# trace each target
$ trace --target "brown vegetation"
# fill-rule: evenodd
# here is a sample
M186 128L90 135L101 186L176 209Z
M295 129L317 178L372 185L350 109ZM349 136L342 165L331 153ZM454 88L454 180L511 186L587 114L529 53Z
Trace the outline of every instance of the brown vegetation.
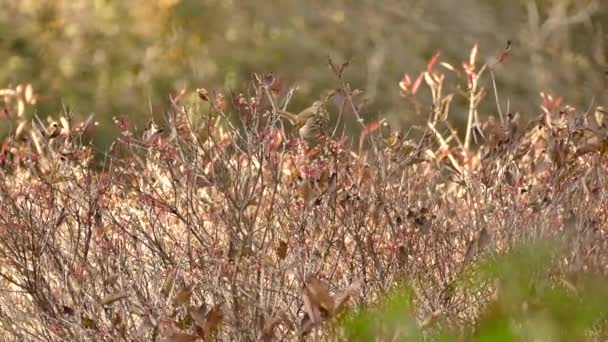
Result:
M497 109L498 115L481 122L476 111L485 91L478 82L493 65L478 67L475 48L461 69L433 58L418 78L405 77L401 84L404 100L430 110L428 122L407 132L393 130L385 121L363 122L359 116L363 103L342 74L347 65L330 63L338 86L327 105L333 120L318 147L305 146L295 132L284 131L279 112L288 108L293 91L275 87L273 74L255 78L247 95L228 96L199 88L200 100L210 104L208 113L194 113L181 104L189 93L184 92L172 98L172 110L163 124L152 122L139 133L124 116L114 119L121 134L104 156L101 169L93 169L93 148L81 140L94 126L92 119L77 124L66 112L56 123L25 122L18 113L36 98L30 86L4 90L7 122L15 123L12 136L2 146L0 181L0 333L8 340L131 340L135 341L256 340L290 340L342 334L330 322L353 304L371 303L401 280L409 282L416 293L414 314L422 328L435 326L456 327L477 321L480 311L496 294L497 284L482 284L474 291L463 290L456 282L481 254L500 254L518 242L550 237L564 242L553 274L576 287L569 275L583 270L605 273L607 250L606 150L608 134L606 112L600 107L581 110L563 105L560 98L543 94L539 116L527 125L516 115ZM459 76L469 105L467 131L460 135L449 125L450 103L457 95L443 93L444 71ZM338 128L346 121L358 123L361 134L357 139L342 136ZM432 90L432 105L415 98L421 86Z

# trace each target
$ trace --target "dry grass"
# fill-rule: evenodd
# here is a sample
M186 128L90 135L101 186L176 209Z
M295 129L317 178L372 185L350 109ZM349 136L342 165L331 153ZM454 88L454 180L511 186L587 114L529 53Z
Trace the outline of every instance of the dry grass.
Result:
M494 284L480 284L478 291L461 291L456 283L481 254L499 254L509 250L515 243L549 237L564 242L553 270L558 278L582 271L605 273L607 253L606 145L608 120L600 107L583 111L561 105L559 98L543 95L540 115L527 126L509 112L480 122L476 111L485 91L478 82L490 66L476 67L475 49L457 74L461 76L469 106L469 127L464 138L449 126L449 104L456 95L443 94L443 69L451 73L457 69L434 58L419 79L401 82L404 98L414 104L420 87L432 89L433 103L427 124L407 132L395 132L384 122L361 123L361 137L354 141L331 132L317 149L309 149L282 126L276 109L286 106L292 92L274 88L272 74L254 80L247 95L225 96L199 89L201 100L210 105L207 113L193 113L181 103L187 92L173 98L173 109L163 125L152 123L138 134L125 117L115 119L121 134L105 156L102 169L93 168L93 149L81 141L94 122L75 123L67 112L58 122L43 126L38 120L25 124L17 109L35 100L24 88L3 90L9 118L18 128L2 148L0 183L0 240L1 276L0 333L7 340L66 340L193 341L199 338L226 340L290 340L338 336L327 323L352 304L370 303L403 279L415 290L415 317L423 328L441 314L441 326L457 328L475 322L494 292ZM364 106L343 77L344 66L331 64L339 86L332 97L334 122L338 128L344 120L356 120Z

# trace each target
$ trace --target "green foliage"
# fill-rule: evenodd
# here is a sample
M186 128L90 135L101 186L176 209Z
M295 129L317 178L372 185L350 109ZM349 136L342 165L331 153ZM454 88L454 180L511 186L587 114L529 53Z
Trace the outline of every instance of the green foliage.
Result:
M415 310L415 297L411 287L403 286L392 290L376 304L365 306L349 313L340 323L347 341L391 340L408 341L454 341L463 339L469 341L578 341L595 340L607 317L608 311L608 291L604 285L608 278L586 274L558 274L552 260L559 244L543 241L519 246L505 255L484 258L472 267L478 271L473 274L465 272L468 276L472 276L474 286L485 286L489 283L494 285L495 295L487 302L476 320L463 325L450 325L447 320L434 322L434 328L424 331L424 326L419 327L412 315Z
M393 334L397 334L411 338L419 338L420 336L414 320L411 313L413 294L408 287L397 287L388 293L377 306L363 307L358 311L354 311L346 315L342 322L345 333L345 338L350 341L371 341L378 337L384 336L387 338Z

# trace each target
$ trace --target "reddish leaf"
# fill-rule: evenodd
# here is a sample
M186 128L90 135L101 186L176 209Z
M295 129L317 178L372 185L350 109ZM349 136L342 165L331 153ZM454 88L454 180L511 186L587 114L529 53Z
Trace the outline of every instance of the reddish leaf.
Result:
M380 128L380 124L377 122L371 122L373 123L366 124L363 132L364 132L365 135L367 135L379 129Z
M399 83L399 87L405 92L407 92L411 89L409 89L412 83L410 78L408 74L404 74L404 75L402 78Z
M425 74L423 71L417 78L414 82L411 89L411 93L414 95L416 94L419 88L423 78Z
M426 71L429 73L431 73L434 66L438 60L438 59L440 56L440 52L438 52L434 54L427 64Z
M508 39L507 46L499 55L495 64L500 64L502 63L509 57L510 53L511 45L511 41L509 40Z

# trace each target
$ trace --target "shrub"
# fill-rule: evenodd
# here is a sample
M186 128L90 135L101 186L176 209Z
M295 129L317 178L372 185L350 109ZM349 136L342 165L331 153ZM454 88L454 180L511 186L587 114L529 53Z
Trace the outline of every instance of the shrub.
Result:
M430 109L428 122L409 131L397 131L384 121L364 121L359 113L365 104L345 78L346 64L330 63L338 88L326 96L333 124L317 146L308 148L277 114L289 105L294 91L275 93L273 74L256 77L247 93L228 96L216 91L183 92L172 97L172 109L162 123L153 120L141 131L126 117L115 117L119 137L98 161L86 137L96 125L92 118L77 123L68 110L56 120L27 122L17 114L36 98L30 86L4 90L7 120L16 128L2 146L0 181L0 247L2 296L0 330L7 340L140 340L193 341L197 339L250 340L341 338L389 338L393 332L416 338L438 331L448 337L450 331L481 340L497 337L526 339L527 333L565 334L564 339L606 334L594 324L603 318L603 293L594 282L574 279L581 274L605 274L606 260L606 158L605 111L601 106L585 112L561 104L561 98L543 94L540 116L526 126L516 116L497 107L497 116L481 121L476 112L485 92L479 81L493 65L478 66L476 47L459 69L434 56L419 77L404 77L400 85L405 101ZM468 104L467 129L462 137L450 124L450 102L457 96L445 93L443 70L460 77ZM558 249L515 249L519 243L546 239L558 241ZM344 121L354 122L360 133L356 140L339 133ZM422 86L430 90L432 103L416 96ZM528 331L529 318L543 327ZM491 256L488 268L478 259L483 255ZM515 252L513 261L504 261L500 255ZM405 289L383 299L398 284ZM372 306L358 313L348 308ZM399 315L406 326L396 327ZM198 98L199 106L185 106ZM339 326L344 318L346 333Z

